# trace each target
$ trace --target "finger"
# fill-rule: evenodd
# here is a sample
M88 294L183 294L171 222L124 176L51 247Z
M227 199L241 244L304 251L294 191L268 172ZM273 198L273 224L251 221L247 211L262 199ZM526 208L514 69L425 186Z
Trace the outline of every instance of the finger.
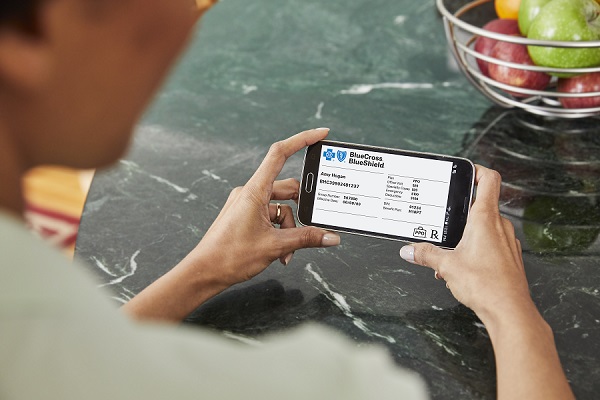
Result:
M337 234L314 227L302 227L300 228L280 230L277 232L281 247L281 253L279 256L281 257L302 248L329 247L340 245L340 238Z
M518 255L519 263L520 267L524 270L524 264L522 251L522 247L521 243L519 239L515 239L517 248L518 250Z
M279 258L280 263L285 266L287 266L293 258L294 252L293 252Z
M497 171L484 167L480 165L476 165L476 175L475 179L477 186L476 198L472 208L486 209L495 211L499 208L498 203L501 185L501 176Z
M230 193L227 200L226 201L214 222L216 222L221 219L222 216L226 214L228 210L231 206L236 200L239 196L243 189L243 187L235 187Z
M440 269L442 259L448 255L449 250L445 250L429 243L415 243L415 244L404 246L400 251L400 256L405 260L412 263L434 269L443 275L445 275Z
M249 181L248 184L261 188L269 187L275 180L281 171L287 159L292 155L303 148L325 138L329 132L329 128L320 128L301 132L285 140L273 144L265 158L255 173Z
M524 269L522 254L522 250L520 241L516 238L514 225L506 218L502 217L503 227L504 225L504 231L508 241L514 261L519 267Z
M280 204L279 208L280 212L279 219L277 216L277 204L269 204L269 217L271 222L275 224L280 225L280 228L285 229L296 227L294 216L292 208L288 205L284 204Z
M519 259L519 254L516 240L514 227L512 223L505 217L501 217L504 233L514 259L515 263L520 264Z
M513 223L512 225L511 221L504 217L500 217L501 222L505 237L506 237L508 242L511 249L511 250L516 251L515 233Z
M288 206L282 210L280 221L280 229L287 229L296 228L296 223L294 217L292 208ZM284 255L280 260L283 265L288 265L291 260L293 256L294 252Z
M291 178L286 180L276 181L273 184L273 189L271 195L271 200L293 200L297 202L299 194L300 186L300 182L295 179Z
M291 207L287 205L280 205L280 216L277 222L277 205L270 204L269 208L270 218L274 223L278 223L281 229L290 229L296 227L296 223L294 218L293 211ZM291 260L293 256L293 252L292 252L278 258L283 265L288 265Z
M291 207L287 205L279 205L279 217L277 217L277 204L269 204L269 214L270 220L274 223L279 225L281 229L286 229L295 228L296 225ZM288 265L291 260L293 256L293 252L292 252L279 257L279 261L284 265Z

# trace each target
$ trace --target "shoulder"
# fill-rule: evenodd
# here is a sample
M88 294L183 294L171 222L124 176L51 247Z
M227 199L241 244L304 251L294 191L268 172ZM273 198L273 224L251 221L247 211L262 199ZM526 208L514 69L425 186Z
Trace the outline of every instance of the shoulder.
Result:
M4 213L0 213L0 315L15 315L26 312L29 316L36 315L43 315L50 312L56 315L61 313L72 312L78 308L81 312L92 304L107 302L95 287L95 281L85 269L67 259L65 255L36 236L20 221Z

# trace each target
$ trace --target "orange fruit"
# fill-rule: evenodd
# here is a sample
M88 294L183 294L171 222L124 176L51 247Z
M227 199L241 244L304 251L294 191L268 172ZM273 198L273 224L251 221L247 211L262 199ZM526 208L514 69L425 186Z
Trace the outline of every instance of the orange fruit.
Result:
M518 19L518 14L521 0L495 0L494 4L496 12L499 18L510 19Z

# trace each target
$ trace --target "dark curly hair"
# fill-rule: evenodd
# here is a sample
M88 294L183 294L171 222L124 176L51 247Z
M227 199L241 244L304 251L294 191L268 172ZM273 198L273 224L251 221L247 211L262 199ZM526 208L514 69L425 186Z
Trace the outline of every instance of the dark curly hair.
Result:
M37 8L43 0L0 0L0 27L9 26L22 30L29 33L35 33L37 30Z

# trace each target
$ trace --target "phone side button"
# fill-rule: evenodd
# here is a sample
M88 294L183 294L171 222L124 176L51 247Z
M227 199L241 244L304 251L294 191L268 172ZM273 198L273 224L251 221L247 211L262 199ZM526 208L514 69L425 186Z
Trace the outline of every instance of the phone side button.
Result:
M311 193L313 188L314 180L314 175L313 173L309 173L306 175L306 179L305 190L307 193Z

